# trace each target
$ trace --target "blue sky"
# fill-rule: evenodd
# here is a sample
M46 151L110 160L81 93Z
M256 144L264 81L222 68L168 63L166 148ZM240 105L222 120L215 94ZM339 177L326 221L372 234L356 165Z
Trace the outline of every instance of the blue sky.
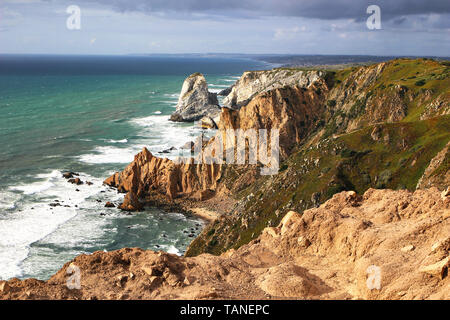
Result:
M171 53L203 53L212 52L235 53L330 54L406 55L450 56L450 0L387 0L383 1L345 0L131 0L0 0L0 53L92 54ZM369 15L365 11L370 4L378 5L381 9L382 30L369 30L365 24ZM68 30L65 23L69 16L65 11L69 5L77 5L81 10L81 30Z

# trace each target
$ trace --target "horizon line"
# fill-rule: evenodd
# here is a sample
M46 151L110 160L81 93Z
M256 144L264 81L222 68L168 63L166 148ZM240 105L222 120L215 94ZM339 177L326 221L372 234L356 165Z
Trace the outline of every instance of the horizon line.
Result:
M319 54L321 53L314 54L292 53L234 53L212 52L200 53L202 52L190 53L125 53L121 54L107 53L85 53L87 54L79 53L11 53L1 53L0 51L0 55L12 55L35 56L145 56L170 55L174 56L178 55L220 55L229 56L233 55L246 56L345 56L354 57L358 56L365 57L384 57L407 58L411 57L416 58L450 58L450 56L430 55L381 55L359 54Z

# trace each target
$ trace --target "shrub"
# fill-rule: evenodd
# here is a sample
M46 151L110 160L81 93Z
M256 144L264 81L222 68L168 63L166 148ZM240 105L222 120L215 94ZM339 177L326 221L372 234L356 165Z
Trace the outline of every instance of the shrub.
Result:
M336 101L334 100L328 100L327 103L328 107L335 107L336 105Z
M416 82L415 85L418 86L422 86L426 84L426 81L424 80L420 80Z

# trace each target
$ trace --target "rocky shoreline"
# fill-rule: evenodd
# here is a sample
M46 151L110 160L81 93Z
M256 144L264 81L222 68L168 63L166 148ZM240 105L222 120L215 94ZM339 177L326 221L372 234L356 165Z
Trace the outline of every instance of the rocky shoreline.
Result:
M447 63L424 59L398 59L377 64L334 71L287 68L245 73L225 94L224 106L218 105L216 96L210 94L204 76L196 73L186 79L173 121L199 121L207 127L217 127L216 134L199 148L190 143L191 150L209 151L231 129L249 130L262 128L279 130L280 167L278 175L264 176L260 174L261 162L238 165L204 161L211 153L194 154L197 160L181 161L157 157L144 148L125 169L106 179L103 183L126 195L120 209L131 212L140 210L147 205L199 216L209 222L202 233L192 241L184 257L135 249L81 256L68 263L47 282L33 280L0 282L0 298L5 299L366 299L449 299L450 169L450 71ZM79 266L84 273L81 290L68 290L65 286L67 268L72 264ZM368 272L376 267L382 271L380 286L371 287L367 284ZM68 173L69 182L79 184L75 174Z
M125 193L130 192L147 201L156 196L160 203L180 203L184 208L195 207L207 201L214 207L216 198L224 198L233 204L221 212L214 225L207 226L203 233L193 241L186 254L191 257L205 252L219 254L247 243L258 236L266 225L276 225L290 209L301 211L319 205L341 190L355 190L362 194L370 187L414 190L418 188L435 186L443 191L450 183L448 168L448 117L450 113L449 92L418 87L413 80L393 76L399 67L417 76L417 65L426 70L442 69L441 75L427 70L422 77L430 77L429 81L438 85L443 81L448 81L448 67L443 63L425 59L420 60L400 59L393 61L336 72L323 70L316 71L284 68L266 71L246 72L232 87L227 96L218 121L217 136L229 129L277 128L280 132L280 157L283 162L279 174L268 179L259 175L257 166L247 164L243 166L198 164L191 162L180 164L170 160L156 158L144 149L125 170L107 179L105 183ZM389 160L385 160L386 166L376 164L395 154L404 158L398 167ZM355 173L354 165L348 165L347 161L358 162L365 166ZM293 198L287 200L282 190L287 187ZM363 140L368 142L353 145L348 139ZM444 133L439 140L434 141L428 136ZM431 128L419 133L414 126ZM414 167L412 171L404 168L405 162ZM297 184L305 178L306 189ZM214 142L214 138L205 142L206 148ZM317 174L323 182L314 184ZM428 145L420 144L420 140L431 141ZM416 106L420 106L420 110L407 111ZM415 114L416 120L408 116L409 112ZM377 152L369 151L374 147L379 148Z

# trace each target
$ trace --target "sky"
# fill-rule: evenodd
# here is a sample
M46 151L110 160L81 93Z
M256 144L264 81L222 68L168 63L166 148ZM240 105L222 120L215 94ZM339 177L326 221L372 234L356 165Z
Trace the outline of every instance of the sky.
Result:
M450 56L450 0L241 0L16 0L0 0L0 53L47 54L146 54L169 53L213 53L282 54L332 54ZM366 13L370 4L380 7L381 29L368 29L367 22L374 12ZM66 8L74 5L80 9L80 28L72 29L76 21Z

